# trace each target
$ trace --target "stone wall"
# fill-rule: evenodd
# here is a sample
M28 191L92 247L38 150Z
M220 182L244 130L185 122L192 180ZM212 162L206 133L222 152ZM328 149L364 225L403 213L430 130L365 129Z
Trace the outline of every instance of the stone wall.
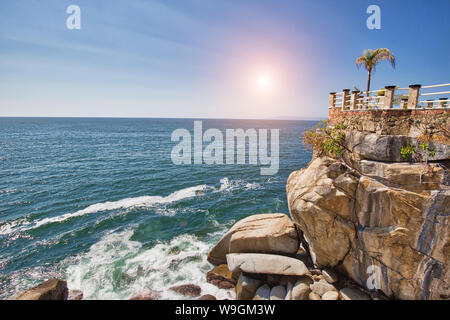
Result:
M361 132L375 133L379 135L403 135L411 137L418 137L425 133L434 135L438 138L442 135L442 129L450 131L449 117L450 115L450 109L416 109L414 110L400 109L367 110L363 111L342 111L341 108L329 108L329 123L332 125L339 123L343 124L350 130L357 130Z

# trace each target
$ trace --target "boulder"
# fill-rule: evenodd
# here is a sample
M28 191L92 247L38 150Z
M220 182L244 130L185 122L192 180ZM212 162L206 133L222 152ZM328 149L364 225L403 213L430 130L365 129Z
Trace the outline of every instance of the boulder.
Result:
M255 296L256 290L260 287L261 283L261 281L256 279L251 278L241 273L236 286L236 300L250 300Z
M52 279L42 283L37 286L30 289L17 294L10 298L10 300L66 300L68 296L67 282L59 279Z
M297 231L294 224L287 215L279 213L261 214L251 216L237 222L221 240L213 247L208 256L208 261L216 265L226 263L226 255L230 253L264 253L293 255L297 252L299 245L299 241Z
M160 291L150 290L144 290L132 296L129 300L160 300L161 298L161 293Z
M313 263L321 267L334 266L343 260L350 248L351 242L355 237L355 226L350 221L355 205L352 197L358 184L358 178L352 175L344 164L333 159L325 157L321 157L310 163L308 167L300 171L293 172L290 176L287 183L287 192L289 208L294 221L303 232L304 238L307 242ZM333 181L340 186L334 186Z
M316 300L322 300L320 296L313 292L310 292L309 296L309 300L313 301Z
M292 258L278 255L264 254L229 254L226 256L229 269L233 272L242 271L242 272L258 274L274 274L296 276L302 276L310 273L302 261Z
M364 293L359 290L350 288L344 288L340 290L340 295L342 296L343 300L370 300L370 298Z
M82 300L83 296L83 292L79 290L69 290L68 296L67 300Z
M303 280L298 280L294 285L292 289L292 300L309 300L309 295L311 291L309 284Z
M339 298L339 293L336 291L329 291L324 294L323 293L322 300L338 300Z
M315 265L320 268L333 268L351 279L364 288L370 283L372 289L378 289L388 296L400 299L444 299L450 296L450 249L450 192L448 170L443 164L437 163L431 164L427 167L420 163L413 164L397 163L393 164L362 160L357 165L326 157L320 157L313 160L305 169L291 173L287 183L287 195L290 214L294 221L302 232ZM425 166L430 172L424 173Z
M258 288L253 299L254 300L270 300L270 287L266 284L264 284L264 285Z
M286 290L284 286L276 286L272 288L270 292L270 300L284 300L286 296Z
M201 289L198 285L192 284L186 284L184 285L174 286L168 289L175 292L181 295L195 297L195 296L199 296L201 293Z
M235 280L232 272L231 272L226 264L223 264L216 267L207 273L207 282L212 284L215 285L221 289L229 289L234 288L236 284L236 280Z
M336 288L323 279L319 280L321 281L314 282L314 283L310 285L311 291L317 294L323 298L323 295L327 292L332 291L336 291Z
M212 301L213 300L217 300L215 296L208 294L206 295L204 295L197 299L198 300L208 300Z

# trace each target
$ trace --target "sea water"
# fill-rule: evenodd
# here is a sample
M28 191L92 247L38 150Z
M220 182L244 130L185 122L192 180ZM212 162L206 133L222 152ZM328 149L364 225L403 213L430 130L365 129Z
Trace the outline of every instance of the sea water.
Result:
M302 132L316 124L312 121L233 120L202 120L204 128L231 129L279 129L279 170L275 176L261 176L259 165L205 165L175 165L171 160L171 150L177 144L171 141L171 133L178 128L193 129L194 119L26 118L0 118L0 300L52 277L67 279L69 288L83 290L85 299L127 299L134 294L147 289L160 291L163 299L182 299L167 288L175 285L193 283L201 286L203 294L212 294L221 299L234 297L231 291L221 290L206 282L206 272L213 267L206 259L208 251L235 222L252 214L277 212L288 213L285 189L289 174L306 166L312 156L301 143Z

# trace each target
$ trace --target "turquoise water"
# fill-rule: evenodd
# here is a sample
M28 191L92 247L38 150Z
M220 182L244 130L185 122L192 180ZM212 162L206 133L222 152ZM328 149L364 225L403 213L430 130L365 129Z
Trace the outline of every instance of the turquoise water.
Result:
M0 298L4 299L19 290L27 288L51 277L59 277L67 280L70 288L83 290L86 299L127 299L133 294L147 288L159 290L166 299L179 299L165 289L173 285L193 282L201 285L204 293L214 294L219 298L230 298L233 294L205 283L205 273L212 267L206 260L207 250L237 221L252 214L272 212L288 212L284 185L291 172L306 166L311 157L301 144L300 137L304 129L312 127L315 123L307 121L203 120L204 129L266 128L280 130L280 168L278 174L271 176L260 176L260 165L174 165L171 160L171 152L176 143L171 141L171 133L178 128L185 128L193 132L194 121L186 119L108 119L0 118Z

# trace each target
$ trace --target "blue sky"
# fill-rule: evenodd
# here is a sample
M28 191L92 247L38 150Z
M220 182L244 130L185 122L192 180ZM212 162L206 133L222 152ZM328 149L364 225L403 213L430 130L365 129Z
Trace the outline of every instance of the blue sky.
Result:
M163 117L222 118L327 117L328 92L354 87L365 88L366 72L355 67L355 59L364 49L388 47L397 57L397 69L384 62L378 67L372 81L373 89L392 84L403 86L415 83L427 84L450 83L450 40L450 0L398 0L394 1L336 0L129 0L125 1L101 0L1 0L0 5L0 116ZM261 70L270 71L274 85L270 92L258 92L253 86L252 81ZM81 30L70 30L66 28L67 8L71 3L81 7ZM366 8L374 3L381 7L381 30L368 30Z

